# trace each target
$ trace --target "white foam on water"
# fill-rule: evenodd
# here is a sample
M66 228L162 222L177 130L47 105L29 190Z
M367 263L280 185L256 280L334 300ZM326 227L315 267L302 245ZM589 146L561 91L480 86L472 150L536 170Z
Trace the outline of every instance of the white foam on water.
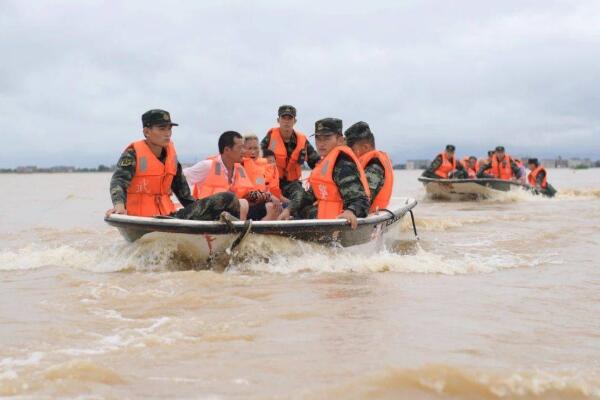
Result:
M66 267L95 272L114 272L127 270L150 271L176 270L193 268L196 262L195 255L187 251L180 244L176 238L163 238L157 239L145 240L132 243L123 242L119 237L117 243L111 242L100 244L88 241L77 242L67 245L57 245L53 243L33 243L17 249L7 249L0 251L0 271L21 270L29 270L52 266Z
M35 365L39 364L42 359L44 358L45 354L41 352L34 352L30 354L25 358L21 359L16 359L11 357L0 359L0 367L4 368L7 367L12 367L16 366L19 367L31 365Z
M548 262L539 258L528 258L508 253L498 253L487 255L464 253L458 258L451 258L424 250L420 245L416 244L413 254L399 254L385 250L378 252L357 252L351 248L330 248L282 238L251 237L244 245L240 252L240 259L229 269L233 271L290 274L309 272L325 273L348 272L360 273L379 272L392 272L453 275L476 273L491 273L505 269L535 266Z

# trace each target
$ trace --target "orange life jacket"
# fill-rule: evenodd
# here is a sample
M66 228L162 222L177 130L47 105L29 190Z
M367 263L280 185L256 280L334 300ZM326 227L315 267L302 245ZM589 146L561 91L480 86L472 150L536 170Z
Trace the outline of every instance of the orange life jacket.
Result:
M309 178L310 185L317 200L318 210L317 219L331 219L335 218L343 212L343 199L336 184L333 179L333 175L334 167L340 153L346 154L356 165L359 172L360 180L368 197L370 197L370 192L364 171L360 162L349 147L345 146L337 146L324 158L315 166Z
M373 200L369 211L372 213L380 209L386 208L392 195L393 187L393 175L394 173L392 164L390 158L385 152L374 150L362 155L359 160L364 170L373 159L377 159L384 168L384 183L377 196Z
M266 167L268 163L265 158L259 158L255 159L249 158L243 158L243 164L244 168L256 189L262 191L266 191L265 172Z
M275 164L267 164L265 168L265 178L267 190L272 194L281 200L282 194L279 183L279 175L277 167Z
M448 179L450 172L456 169L456 157L453 157L451 162L447 155L445 151L437 155L442 157L442 163L438 169L434 173L441 178Z
M268 149L272 150L275 154L276 163L280 178L284 178L288 181L293 181L301 179L301 164L298 163L301 151L306 147L307 139L305 135L299 132L294 131L297 141L296 146L289 158L288 157L287 151L284 140L281 135L279 126L271 129L270 137L268 145Z
M175 148L172 142L168 144L166 158L164 164L157 158L143 139L132 143L128 147L133 147L136 154L136 170L131 182L127 190L126 210L128 215L139 216L143 216L168 215L176 211L175 207L171 199L171 184L177 172L177 157Z
M506 180L511 180L514 176L511 166L511 157L505 153L504 159L500 162L495 154L492 159L491 175L492 175L499 179Z
M227 172L222 163L218 160L212 158L212 162L209 174L202 184L198 183L194 184L193 195L195 198L200 199L219 193L229 191L235 194L238 198L243 198L247 196L250 191L256 190L251 180L241 164L237 163L234 164L233 178L231 183L229 183Z
M534 187L538 186L537 185L537 177L542 170L545 174L541 187L542 189L546 189L548 185L547 184L547 174L545 168L542 166L538 166L537 168L529 173L528 178L529 184Z
M476 178L477 173L479 169L479 163L477 160L475 164L475 168L470 167L469 157L464 157L461 162L464 168L467 172L468 173L468 177L472 179Z

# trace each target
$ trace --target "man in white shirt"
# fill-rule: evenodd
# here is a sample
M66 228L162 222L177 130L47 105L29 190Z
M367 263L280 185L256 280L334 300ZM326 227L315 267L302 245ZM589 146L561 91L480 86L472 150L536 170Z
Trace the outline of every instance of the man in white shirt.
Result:
M189 185L195 196L198 196L198 190L193 189L203 187L211 173L211 169L213 165L213 160L219 163L222 170L225 171L230 185L235 186L234 175L234 171L237 164L241 163L243 158L244 144L243 137L237 132L231 131L227 131L220 136L218 144L220 154L213 158L201 161L190 167L183 169L183 173ZM249 218L256 220L271 220L276 219L280 212L281 206L274 205L270 202L269 193L264 193L254 189L245 191L247 192L242 195L237 194L240 199L240 217L242 220ZM246 174L241 165L237 165L244 175Z

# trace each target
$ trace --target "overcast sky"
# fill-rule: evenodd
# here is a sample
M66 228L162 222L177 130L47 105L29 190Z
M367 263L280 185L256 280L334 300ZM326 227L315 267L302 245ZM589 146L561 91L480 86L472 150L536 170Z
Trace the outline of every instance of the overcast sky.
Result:
M285 102L298 107L298 129L311 134L316 119L330 116L343 118L345 128L360 120L368 121L376 135L378 146L400 160L431 157L447 143L457 144L459 154L481 153L498 144L504 144L509 152L517 154L600 157L600 1L358 1L188 1L170 2L130 1L26 1L0 0L0 124L4 143L0 168L27 164L95 166L100 163L114 164L125 145L142 137L140 115L149 108L165 108L179 124L173 137L182 161L194 161L216 152L218 135L227 129L263 135L275 123L277 107Z

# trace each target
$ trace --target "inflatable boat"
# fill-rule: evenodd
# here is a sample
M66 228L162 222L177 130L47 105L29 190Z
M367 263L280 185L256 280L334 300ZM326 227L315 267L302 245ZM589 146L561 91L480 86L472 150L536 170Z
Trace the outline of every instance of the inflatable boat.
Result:
M512 192L521 192L526 191L535 194L548 195L540 192L536 189L527 184L516 181L511 181L495 179L438 179L423 177L419 177L418 180L423 183L427 193L430 197L453 200L478 199L483 199L492 197L498 194Z
M389 207L363 218L358 218L358 228L353 231L346 220L338 219L271 221L196 221L171 218L141 217L113 214L104 218L108 224L117 228L125 239L130 242L141 240L146 237L170 239L176 239L189 249L193 249L196 259L208 261L224 253L230 253L248 234L282 236L297 240L327 244L332 244L347 247L359 245L382 239L383 235L401 220L409 212L414 226L414 217L411 210L417 205L416 199L408 198L394 198Z

